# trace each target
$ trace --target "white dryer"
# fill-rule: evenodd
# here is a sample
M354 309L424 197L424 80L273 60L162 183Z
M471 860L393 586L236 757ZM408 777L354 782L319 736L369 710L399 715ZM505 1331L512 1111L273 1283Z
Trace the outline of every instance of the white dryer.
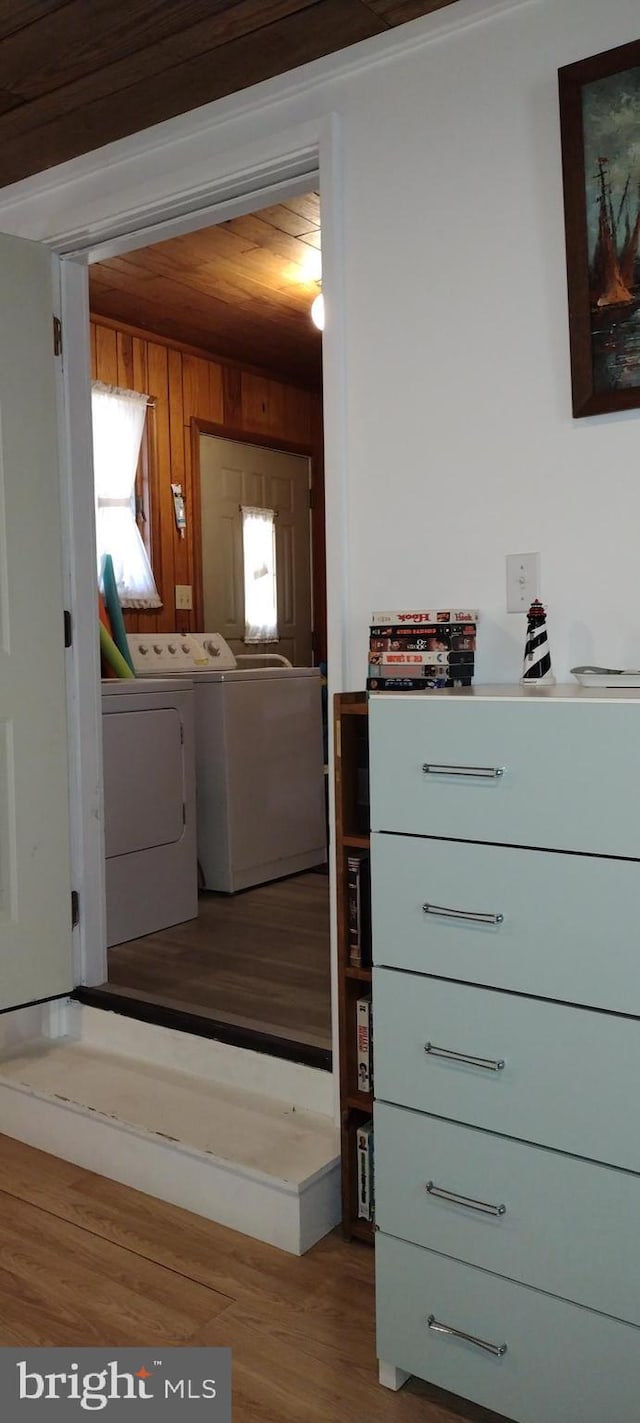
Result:
M158 681L104 680L102 686L107 929L107 946L159 931L198 916L194 746L194 695L191 681L168 679Z
M327 861L322 730L321 677L317 668L295 668L271 654L235 657L220 634L129 635L129 644L137 675L187 677L193 682L195 702L197 849L203 887L228 893L304 870Z

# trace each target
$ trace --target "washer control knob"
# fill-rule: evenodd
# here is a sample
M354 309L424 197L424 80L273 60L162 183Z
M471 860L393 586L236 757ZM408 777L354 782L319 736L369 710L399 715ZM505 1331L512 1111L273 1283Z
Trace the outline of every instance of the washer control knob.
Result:
M143 644L139 644L137 650L140 655L144 656L148 655L148 650L147 646Z
M168 644L167 646L167 650L170 654L175 655L176 652L176 648L174 644Z
M182 651L186 654L190 653L190 647L188 643L184 642L183 642L181 646L182 646Z
M154 644L153 646L153 650L157 655L161 655L162 651L162 647L158 644Z

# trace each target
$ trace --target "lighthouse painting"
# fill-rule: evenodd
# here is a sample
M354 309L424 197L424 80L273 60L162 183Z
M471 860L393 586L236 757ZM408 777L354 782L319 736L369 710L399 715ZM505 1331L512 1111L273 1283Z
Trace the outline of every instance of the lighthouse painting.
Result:
M574 415L592 414L640 405L640 41L560 70L561 113Z

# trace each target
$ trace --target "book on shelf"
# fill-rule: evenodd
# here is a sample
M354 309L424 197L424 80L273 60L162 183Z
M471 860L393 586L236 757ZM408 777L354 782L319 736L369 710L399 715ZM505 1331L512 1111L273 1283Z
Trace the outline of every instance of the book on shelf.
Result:
M422 664L398 664L385 661L371 661L368 666L368 677L425 679L438 685L445 685L458 678L473 674L474 668L473 654L456 654L456 660L445 664L426 663Z
M370 994L359 998L356 1003L357 1085L358 1091L369 1094L373 1089L372 1054L372 1003Z
M371 652L418 653L443 653L450 654L458 650L475 650L476 642L475 633L462 633L454 632L447 627L437 629L429 628L422 631L416 629L412 635L406 629L370 629L369 647Z
M393 676L380 676L378 668L375 676L367 676L367 691L425 691L445 688L448 684L448 678L444 675L438 678Z
M368 967L371 962L370 896L370 874L369 853L365 850L351 850L347 857L348 950L348 960L351 967Z
M402 626L418 626L426 624L453 623L477 623L479 616L477 610L465 610L451 609L432 611L410 611L374 612L371 617L371 625L376 626L383 624Z
M372 1222L374 1218L374 1199L373 1122L370 1118L356 1131L357 1187L357 1218Z
M377 668L376 675L367 677L367 691L426 691L447 689L458 687L471 686L473 681L473 668L464 668L452 675L435 677L424 677L380 676Z
M368 668L368 677L424 679L440 685L446 685L447 678L454 675L453 671L446 665L430 664L412 665L387 663L388 662L370 662Z
M477 628L475 623L424 624L414 625L377 624L371 623L369 626L370 638L398 644L398 650L405 648L410 651L412 644L417 644L416 650L426 650L431 646L447 647L453 644L454 639L464 638L472 639L475 647Z
M450 658L450 651L431 649L423 651L398 651L391 649L380 651L370 648L369 657L370 664L382 664L403 667L444 666L448 665Z

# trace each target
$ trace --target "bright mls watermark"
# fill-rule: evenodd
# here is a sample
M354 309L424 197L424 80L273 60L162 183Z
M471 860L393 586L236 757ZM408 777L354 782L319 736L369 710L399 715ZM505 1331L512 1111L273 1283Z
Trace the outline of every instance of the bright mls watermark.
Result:
M177 1419L207 1419L209 1423L231 1423L231 1350L226 1348L105 1349L83 1348L18 1349L0 1348L0 1390L5 1416L13 1418L14 1414L8 1405L15 1404L19 1418L21 1404L30 1418L38 1419L37 1405L41 1406L43 1422L66 1423L77 1414L99 1413L116 1421L123 1416L133 1420L132 1405L134 1401L147 1410L147 1416L162 1423Z

